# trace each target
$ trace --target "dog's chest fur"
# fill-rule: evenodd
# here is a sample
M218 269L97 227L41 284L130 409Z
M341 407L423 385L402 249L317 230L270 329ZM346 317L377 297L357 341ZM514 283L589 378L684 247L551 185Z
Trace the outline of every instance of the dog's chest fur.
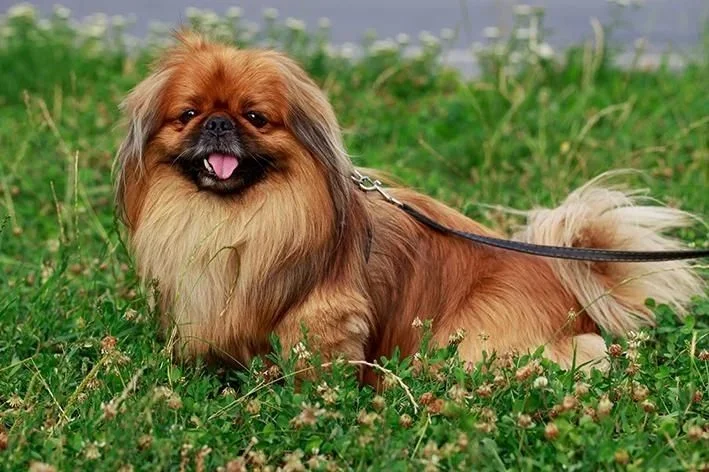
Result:
M239 285L243 285L238 269L239 263L244 260L244 233L239 229L244 226L239 215L230 214L218 201L206 199L197 192L185 198L179 198L179 189L171 189L155 186L149 191L139 224L131 240L135 253L140 275L144 281L156 280L159 291L162 322L169 335L175 328L179 344L178 350L184 347L190 355L207 352L211 343L218 346L226 341L219 336L238 324L245 335L249 330L249 324L239 302Z
M203 354L233 357L243 363L267 346L269 335L285 311L311 284L310 279L317 270L306 270L308 254L324 239L326 231L314 224L305 204L281 186L251 192L248 204L229 198L218 198L207 192L196 192L190 184L164 178L154 180L147 193L139 222L131 240L141 278L145 281L157 280L163 324L170 334L175 328L178 342L175 348L190 357ZM304 260L303 264L292 264L293 259ZM282 206L287 205L292 211L282 212Z

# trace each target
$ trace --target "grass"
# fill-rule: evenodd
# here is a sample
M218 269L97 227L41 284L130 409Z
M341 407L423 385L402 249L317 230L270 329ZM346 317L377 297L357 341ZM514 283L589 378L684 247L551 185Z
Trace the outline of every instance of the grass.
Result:
M273 354L278 367L265 372L259 359L247 372L174 364L166 353L144 293L140 289L114 217L110 171L112 156L122 134L117 124L117 102L144 75L153 47L130 48L118 25L107 32L70 27L62 10L41 22L27 10L15 10L4 20L0 42L0 355L0 469L7 470L272 470L406 470L410 468L469 470L707 470L709 466L709 298L698 298L683 323L666 306L656 306L659 326L625 340L612 340L611 371L586 376L576 371L563 371L534 354L506 360L501 370L486 369L487 362L469 369L454 356L454 346L434 351L424 344L417 359L379 360L388 373L384 391L358 387L353 366L341 362L296 389L294 365ZM642 182L662 201L705 216L709 213L709 61L694 62L683 70L628 71L614 68L608 48L571 48L562 62L539 58L525 49L522 63L510 64L511 51L484 54L484 75L470 82L434 63L445 44L428 39L422 56L406 59L392 46L379 44L359 62L325 53L326 30L309 35L269 19L263 32L246 39L237 16L219 24L195 17L222 35L238 35L241 44L269 38L298 57L329 94L341 120L348 147L359 164L379 168L497 228L508 229L514 220L487 204L521 207L557 203L569 190L605 170L630 167L646 171ZM700 225L679 235L698 245L707 245L706 227ZM306 365L316 366L316 353Z

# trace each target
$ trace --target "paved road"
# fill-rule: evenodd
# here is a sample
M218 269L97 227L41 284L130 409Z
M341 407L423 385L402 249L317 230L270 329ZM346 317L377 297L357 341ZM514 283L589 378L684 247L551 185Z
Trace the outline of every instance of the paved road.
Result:
M304 20L312 28L320 17L331 18L334 43L357 42L368 28L374 28L380 37L388 37L403 32L415 37L422 29L437 33L443 28L461 29L457 47L464 47L481 38L481 30L489 25L504 26L510 24L513 0L269 0L265 1L202 0L36 0L31 2L45 11L50 11L54 3L62 3L71 9L75 17L80 18L96 12L127 15L132 13L137 17L136 34L144 33L149 22L155 20L176 24L184 20L185 7L197 6L223 12L229 7L237 5L243 9L247 19L259 21L264 6L276 7L283 17L291 16ZM645 36L654 49L663 50L669 46L684 49L697 45L701 37L702 25L709 13L709 2L705 0L644 0L644 6L636 11L627 8L624 14L628 24L615 38L629 45L638 37ZM589 20L593 16L603 21L610 20L611 8L607 0L537 0L529 3L547 8L546 26L552 31L551 41L556 47L578 42L591 35ZM0 0L0 10L4 11L16 1Z

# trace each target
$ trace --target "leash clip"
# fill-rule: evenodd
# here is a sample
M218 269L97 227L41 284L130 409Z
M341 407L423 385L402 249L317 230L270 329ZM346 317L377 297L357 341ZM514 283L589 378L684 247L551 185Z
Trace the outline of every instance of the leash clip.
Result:
M403 203L392 196L383 188L383 184L379 181L361 173L355 169L351 177L354 182L356 182L360 189L365 192L377 191L388 203L391 203L399 207L403 207Z

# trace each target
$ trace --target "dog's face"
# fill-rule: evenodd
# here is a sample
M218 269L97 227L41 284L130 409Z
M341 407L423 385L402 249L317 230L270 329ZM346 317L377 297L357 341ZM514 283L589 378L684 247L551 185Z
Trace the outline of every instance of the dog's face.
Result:
M264 180L281 178L284 182L295 172L319 172L319 177L329 183L329 190L336 206L343 197L337 190L350 172L350 162L343 150L338 127L332 109L320 90L293 61L282 55L271 51L245 50L208 42L199 37L189 35L181 38L181 43L162 57L151 75L136 87L124 104L129 120L129 132L118 153L118 197L124 214L130 225L139 187L138 180L148 186L151 174L169 169L194 185L195 190L211 192L218 196L241 195Z
M151 149L167 164L176 166L185 178L190 180L200 189L222 194L242 192L267 177L269 173L284 170L293 163L287 160L308 154L285 124L288 112L288 101L283 79L279 74L277 63L243 51L231 50L224 56L216 55L211 51L199 51L181 61L174 69L172 77L162 93L160 106L161 123L152 140Z

